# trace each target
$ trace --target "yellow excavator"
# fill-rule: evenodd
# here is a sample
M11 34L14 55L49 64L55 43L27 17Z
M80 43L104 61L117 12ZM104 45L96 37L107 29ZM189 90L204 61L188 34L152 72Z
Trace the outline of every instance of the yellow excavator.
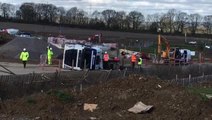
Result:
M176 63L181 57L180 49L178 48L171 48L170 46L170 42L164 37L159 34L158 37L158 51L157 49L159 59L162 60L163 63ZM162 50L162 43L165 43L166 49L164 50Z

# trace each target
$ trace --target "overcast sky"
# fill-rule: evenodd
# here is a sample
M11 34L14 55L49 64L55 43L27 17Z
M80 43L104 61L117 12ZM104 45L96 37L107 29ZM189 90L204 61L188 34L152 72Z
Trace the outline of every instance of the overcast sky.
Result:
M95 10L102 11L106 9L113 9L117 11L125 11L127 12L135 10L141 12L146 15L147 14L151 14L157 12L161 13L165 12L169 9L173 9L172 8L189 13L198 13L202 15L212 15L212 0L0 0L0 2L4 3L8 3L12 4L19 5L25 2L44 3L49 3L53 4L57 6L62 6L66 9L68 9L72 7L76 7L84 10L89 13L89 12L93 12Z

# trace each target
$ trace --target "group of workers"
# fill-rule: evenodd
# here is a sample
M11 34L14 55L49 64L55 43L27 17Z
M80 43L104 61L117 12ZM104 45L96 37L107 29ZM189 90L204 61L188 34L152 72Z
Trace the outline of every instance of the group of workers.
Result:
M134 52L131 56L131 57L130 61L131 59L132 70L134 70L136 64L136 62L139 67L139 68L141 72L141 66L143 62L141 55L138 59L137 61L137 57L135 53ZM103 69L109 69L109 63L108 65L109 59L109 55L106 51L103 56Z
M136 54L134 52L131 56L131 57L132 70L134 70L136 62L137 62L138 65L141 72L141 66L143 62L141 55L138 59L138 62L137 59Z
M20 57L19 57L23 64L23 67L26 68L26 63L28 62L30 54L29 56L29 53L26 48L23 48L23 50L20 54ZM52 48L48 46L47 49L47 64L50 65L52 64L52 60L53 54Z

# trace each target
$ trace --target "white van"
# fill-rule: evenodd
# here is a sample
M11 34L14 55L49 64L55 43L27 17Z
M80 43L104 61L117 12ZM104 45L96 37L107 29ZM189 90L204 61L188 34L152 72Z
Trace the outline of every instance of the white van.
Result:
M192 54L191 56L191 51L187 49L180 49L181 57L182 55L181 60L184 61L185 64L189 64L191 62L191 58Z

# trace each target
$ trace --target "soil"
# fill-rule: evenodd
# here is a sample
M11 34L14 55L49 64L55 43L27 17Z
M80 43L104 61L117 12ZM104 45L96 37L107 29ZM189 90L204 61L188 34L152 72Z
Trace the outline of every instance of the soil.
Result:
M90 119L105 120L142 120L151 120L159 119L176 120L180 119L187 120L207 120L212 119L212 101L209 100L205 101L199 96L189 92L186 88L170 84L155 77L147 77L135 75L132 75L126 78L115 79L101 84L91 86L87 88L84 88L82 92L76 91L73 89L68 89L62 90L59 92L55 90L52 90L48 92L44 92L21 98L14 99L2 101L0 105L0 118L3 119L47 119L57 119L86 120ZM147 105L153 105L154 107L151 111L141 114L134 114L127 111L130 108L134 106L134 104L140 101ZM97 109L92 112L86 111L83 110L83 103L98 104ZM63 97L58 97L59 93L60 93L63 92Z

